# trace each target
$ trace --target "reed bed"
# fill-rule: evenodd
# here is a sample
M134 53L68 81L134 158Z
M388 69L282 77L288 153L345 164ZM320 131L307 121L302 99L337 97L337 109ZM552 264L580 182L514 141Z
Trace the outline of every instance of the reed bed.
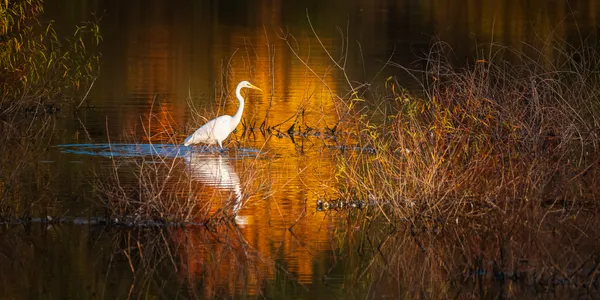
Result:
M551 59L541 55L531 56L494 45L489 45L489 51L461 68L450 62L451 50L448 45L437 41L424 61L427 68L423 71L410 70L402 66L389 63L408 72L422 87L422 91L407 91L395 77L387 78L385 95L380 97L381 104L392 108L384 124L377 124L368 119L358 119L354 136L364 153L350 153L339 156L339 176L348 181L345 190L364 199L373 200L377 205L390 207L401 216L440 216L450 219L479 213L481 207L495 207L504 211L516 203L534 202L541 204L552 204L586 206L595 205L598 197L598 154L600 112L597 101L600 92L599 55L594 47L555 49L556 55Z
M457 65L449 45L438 41L433 44L429 53L419 61L425 70L414 70L392 62L387 65L405 71L420 86L420 90L407 90L396 76L387 78L384 91L357 90L362 106L348 107L350 122L349 140L355 144L337 155L337 175L342 183L338 189L341 201L363 200L368 209L349 214L347 234L340 233L340 240L348 241L348 252L343 252L343 260L353 266L354 273L346 279L353 287L365 282L369 297L416 298L504 298L529 296L534 297L591 297L599 288L597 246L599 136L600 54L593 46L553 48L552 57L532 49L531 54L489 43L479 49L480 56L462 65ZM364 110L370 104L378 113L386 112L379 122L370 117L375 112Z

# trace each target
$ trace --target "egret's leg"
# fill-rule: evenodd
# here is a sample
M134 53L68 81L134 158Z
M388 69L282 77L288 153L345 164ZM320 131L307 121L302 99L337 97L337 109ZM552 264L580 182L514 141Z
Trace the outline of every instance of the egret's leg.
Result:
M217 150L221 153L225 152L224 151L224 149L222 145L222 141L221 140L217 140L217 142L219 146L219 148Z

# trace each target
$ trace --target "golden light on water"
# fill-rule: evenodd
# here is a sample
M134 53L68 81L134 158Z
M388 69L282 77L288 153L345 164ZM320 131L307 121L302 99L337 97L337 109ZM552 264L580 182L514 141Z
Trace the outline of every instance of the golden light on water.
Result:
M264 278L255 278L250 281L261 283L261 279L273 280L277 270L273 262L281 260L300 282L308 284L312 282L314 265L320 263L318 257L321 252L331 250L332 226L334 221L322 213L316 213L314 204L320 190L324 194L337 183L331 171L333 166L324 154L315 153L299 159L295 156L290 156L267 159L261 158L252 158L240 160L226 158L202 157L192 162L195 184L206 186L197 197L197 201L208 201L212 203L211 214L216 214L223 209L234 221L235 230L218 227L221 242L228 244L214 247L228 247L229 256L223 257L221 268L228 268L240 261L234 256L251 251L262 258L253 262L261 272L252 272L252 268L243 269L252 277L262 273ZM206 276L204 268L197 267L209 264L213 261L194 249L206 247L207 240L203 238L195 238L195 234L204 235L204 230L186 232L186 246L181 254L187 258L182 269L188 270L191 277ZM220 277L210 279L216 281L217 286L227 285L231 278L231 273L222 271ZM238 195L243 205L238 209L235 202ZM231 240L239 241L233 244L226 242ZM218 162L207 163L210 159Z
M230 153L221 155L186 157L186 171L190 173L192 184L200 186L200 193L194 196L202 207L209 205L212 215L225 211L224 215L233 216L236 230L219 229L218 238L203 231L190 230L173 236L176 243L184 245L180 254L182 275L191 279L202 275L206 297L212 297L215 290L222 288L230 289L233 295L238 288L252 294L259 291L265 280L274 280L279 268L272 261L279 261L303 284L313 283L315 265L324 264L322 252L331 250L333 219L315 211L316 198L328 195L336 184L335 165L324 141L318 138L302 139L296 144L287 136L270 136L265 140L258 128L269 112L267 126L280 125L279 129L285 132L293 124L324 130L326 126L333 127L338 120L338 114L333 104L332 95L338 93L336 73L325 53L305 46L319 44L315 38L300 37L303 46L296 50L307 63L302 62L289 50L285 41L261 28L252 31L242 31L217 44L220 47L210 50L213 74L208 77L216 78L217 90L221 84L227 93L223 99L217 91L217 99L206 97L200 99L207 108L203 117L210 119L222 114L233 115L239 106L232 92L240 80L248 80L264 91L243 90L246 102L243 118L246 124L255 126L253 136L241 138L242 124L235 135L224 142ZM183 83L164 82L164 78L173 78L173 70L168 59L159 59L154 67L131 61L129 65L139 69L128 73L148 76L162 82L148 86L147 110L142 120L153 119L143 128L150 128L149 142L170 142L171 128L181 127L176 124L187 117L182 108L187 106ZM140 56L173 57L173 47L156 47L145 49L132 43L133 52ZM241 141L241 147L261 150L263 154L257 157L237 158L234 149L237 145L236 140ZM135 90L144 82L138 77L127 81L128 89ZM164 97L164 88L169 86L180 92ZM324 38L325 47L333 47L333 40ZM132 117L129 122L132 127L139 121ZM207 94L213 94L208 85L204 85ZM188 125L192 130L201 124ZM194 86L191 90L202 89ZM254 252L252 259L247 256Z
M226 152L174 158L185 162L180 171L191 176L190 189L198 192L191 198L213 215L232 218L231 222L220 223L210 231L190 229L178 231L169 238L180 247L176 255L177 272L181 279L202 290L206 298L242 294L259 295L267 282L277 282L282 271L301 284L312 284L331 266L332 254L340 244L336 230L339 220L336 213L316 212L315 200L336 198L335 188L340 185L336 176L340 168L335 161L336 151L329 149L332 141L316 136L290 138L286 133L293 124L296 130L306 130L307 126L321 132L336 125L344 114L335 106L334 96L348 97L348 85L336 63L347 63L351 77L383 83L387 76L369 77L366 73L378 71L393 52L399 52L392 59L410 60L402 66L420 68L409 64L432 39L431 30L457 48L457 57L472 56L466 49L473 33L482 41L492 40L519 48L528 47L522 42L537 33L543 41L549 36L568 39L574 25L563 17L569 14L567 7L558 3L545 15L536 15L520 2L511 0L497 3L470 1L457 6L455 1L425 1L409 5L386 4L385 9L368 1L355 3L360 16L349 21L344 11L354 9L349 6L341 8L343 16L333 19L328 11L337 7L333 2L323 3L322 13L309 12L320 36L316 37L306 21L307 10L295 12L290 16L281 0L253 6L247 11L226 12L220 4L195 3L193 12L181 11L183 6L148 3L124 2L118 5L129 18L107 23L105 27L113 36L103 51L105 62L90 101L99 108L83 121L91 135L102 143L103 133L110 133L111 140L121 142L133 137L144 143L179 144L206 120L225 114L233 115L239 107L233 91L240 80L247 80L264 91L247 90L242 92L246 100L243 122L224 143ZM593 1L588 4L572 3L591 22L595 22L597 7ZM263 121L273 134L264 136L259 129ZM550 44L539 51L551 58L553 49ZM0 181L0 192L9 188ZM537 20L535 29L528 22L533 19ZM410 23L397 16L411 17ZM149 13L139 13L142 6Z

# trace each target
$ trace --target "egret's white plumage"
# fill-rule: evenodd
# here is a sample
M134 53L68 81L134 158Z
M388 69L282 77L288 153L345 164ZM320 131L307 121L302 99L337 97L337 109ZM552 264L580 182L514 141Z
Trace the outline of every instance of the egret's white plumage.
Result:
M186 146L200 143L209 144L209 145L217 143L222 149L222 141L226 139L233 130L237 127L241 120L245 102L243 97L241 95L241 88L249 88L261 91L261 89L253 85L247 81L242 81L237 85L236 92L236 97L239 102L238 110L234 116L224 115L211 120L199 128L191 135L185 139L184 144Z

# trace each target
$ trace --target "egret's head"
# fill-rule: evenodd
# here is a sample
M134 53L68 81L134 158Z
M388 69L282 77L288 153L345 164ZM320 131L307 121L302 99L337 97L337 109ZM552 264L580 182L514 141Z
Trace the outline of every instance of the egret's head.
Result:
M243 81L239 83L238 86L239 89L244 88L249 88L258 90L262 92L262 89L259 88L250 83L250 82L247 81Z

